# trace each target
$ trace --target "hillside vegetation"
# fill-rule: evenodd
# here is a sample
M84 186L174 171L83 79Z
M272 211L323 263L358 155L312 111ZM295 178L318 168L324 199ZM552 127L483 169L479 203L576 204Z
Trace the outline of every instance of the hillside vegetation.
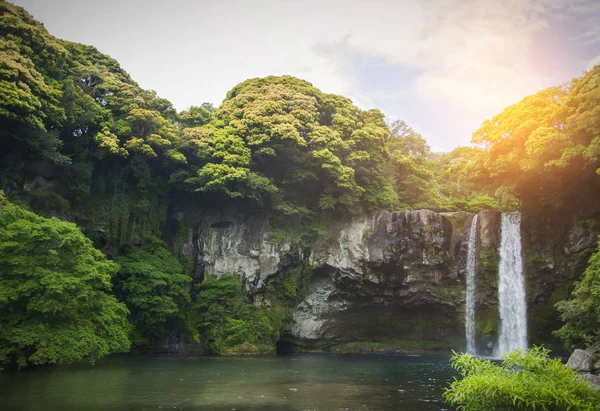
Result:
M218 107L204 102L179 113L168 100L140 87L114 60L90 46L57 39L21 8L0 0L0 191L0 247L3 251L0 268L0 360L24 365L73 361L86 356L93 359L112 352L127 351L131 345L151 344L160 338L164 324L176 318L184 322L197 341L203 341L216 353L250 340L258 351L271 348L301 295L311 267L300 267L272 298L280 303L271 310L252 306L236 277L203 284L190 297L189 286L194 269L184 257L172 255L174 239L165 222L175 210L261 212L270 216L273 227L318 235L322 222L380 209L397 210L427 208L437 211L519 210L542 221L556 215L568 222L600 217L600 65L566 84L529 96L484 123L473 135L473 145L442 154L432 153L424 138L402 121L388 123L380 110L361 110L345 97L324 93L305 81L288 76L249 79L232 88ZM558 333L571 346L598 341L596 291L599 277L597 254L572 301L559 304L567 325ZM53 330L42 338L31 330L40 326ZM222 304L225 310L212 310L210 304Z

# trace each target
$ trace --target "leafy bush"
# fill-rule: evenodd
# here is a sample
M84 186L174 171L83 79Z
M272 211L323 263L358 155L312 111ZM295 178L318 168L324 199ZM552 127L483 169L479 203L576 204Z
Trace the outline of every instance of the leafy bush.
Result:
M558 330L555 333L569 349L582 348L593 345L600 345L600 242L597 251L591 257L583 279L576 287L573 293L573 298L569 300L559 302L555 305L561 314L561 318L566 324Z
M176 314L179 310L178 302L184 301L189 295L188 288L191 278L183 274L183 268L176 258L165 249L161 241L154 237L149 237L144 240L143 246L130 248L125 254L116 260L121 267L114 281L117 293L126 304L131 313L130 318L135 327L133 339L135 343L147 343L159 337L165 321L171 316Z
M0 363L16 363L21 367L32 364L70 363L87 356L91 361L111 353L128 351L130 343L127 337L127 308L110 294L111 287L110 280L119 267L104 257L80 231L75 224L64 222L54 218L44 218L7 201L0 191Z
M305 263L300 265L283 270L266 286L265 296L269 301L277 305L283 305L293 307L303 300L307 293L312 276L312 269L310 265Z
M505 355L501 364L472 357L468 354L455 354L451 360L453 367L464 379L454 381L443 394L446 401L462 410L565 410L597 410L600 405L600 394L586 382L579 379L574 371L563 365L560 359L552 359L548 357L549 351L541 347L534 347L528 351L517 350Z
M242 289L240 280L235 274L215 280L209 277L201 284L198 300L191 307L188 317L188 327L194 332L196 339L204 341L213 352L218 354L231 353L235 347L251 345L255 346L264 345L273 346L278 336L278 328L273 326L268 312L253 306L247 298ZM244 347L244 352L248 350Z

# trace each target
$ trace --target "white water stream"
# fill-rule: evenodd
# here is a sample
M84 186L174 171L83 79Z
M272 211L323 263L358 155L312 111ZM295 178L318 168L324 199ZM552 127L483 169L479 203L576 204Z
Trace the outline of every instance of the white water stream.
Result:
M467 284L466 299L465 322L467 346L467 352L472 355L476 355L475 336L475 280L477 249L477 227L478 215L476 214L473 218L470 229L468 244L468 248L466 268L466 280Z
M521 216L517 211L512 213L503 213L501 219L501 234L499 280L498 288L499 292L499 307L501 324L497 349L495 355L501 356L517 348L527 349L527 330L526 299L521 250L521 234L520 230Z

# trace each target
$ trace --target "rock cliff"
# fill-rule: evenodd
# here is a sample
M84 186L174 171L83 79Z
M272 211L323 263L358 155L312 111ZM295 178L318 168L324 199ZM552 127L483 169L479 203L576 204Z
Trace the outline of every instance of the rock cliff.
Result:
M378 349L407 350L432 349L454 347L461 348L464 337L463 315L465 292L464 272L469 230L473 215L465 212L439 213L427 210L372 213L342 221L330 221L320 236L304 242L302 247L287 239L276 240L267 218L258 216L204 216L196 227L189 230L188 237L182 249L187 256L196 262L198 281L207 275L217 278L224 275L238 273L247 291L255 296L255 303L269 305L269 300L261 298L263 290L282 270L307 261L312 268L312 277L306 296L293 310L293 320L284 334L284 341L311 348L336 345L337 349L355 351L358 347L343 347L345 343L363 342L362 349L370 349L375 345ZM482 244L496 244L498 235L496 222L493 218L482 224Z
M179 242L173 249L193 265L194 283L199 285L207 275L216 278L235 273L242 278L244 288L258 306L270 307L268 287L285 272L301 265L310 267L310 282L299 303L293 307L290 322L283 331L280 345L285 348L318 349L341 352L426 352L464 348L465 269L469 230L474 214L464 212L438 213L428 210L390 212L382 211L326 222L317 235L298 241L298 236L271 227L268 215L246 215L231 213L197 215L175 212L171 223ZM522 228L523 254L526 280L530 345L543 343L560 354L562 346L551 334L561 325L554 304L569 296L575 280L581 277L596 242L598 225L589 220L558 224L552 219L541 220L534 215L523 214ZM500 235L500 211L484 210L479 215L477 271L476 278L476 340L481 353L497 342L499 323L497 290ZM167 351L196 350L188 337L171 329L165 345Z

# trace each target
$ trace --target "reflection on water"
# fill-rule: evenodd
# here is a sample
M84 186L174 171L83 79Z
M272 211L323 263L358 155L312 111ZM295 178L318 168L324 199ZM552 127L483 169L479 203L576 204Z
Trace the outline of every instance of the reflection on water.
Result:
M197 410L299 410L435 410L450 409L441 399L442 390L454 376L446 358L425 357L342 356L321 355L297 355L290 356L239 358L209 358L162 356L118 356L101 360L94 367L87 364L50 367L13 373L0 373L0 408L4 410L147 410L170 409Z

